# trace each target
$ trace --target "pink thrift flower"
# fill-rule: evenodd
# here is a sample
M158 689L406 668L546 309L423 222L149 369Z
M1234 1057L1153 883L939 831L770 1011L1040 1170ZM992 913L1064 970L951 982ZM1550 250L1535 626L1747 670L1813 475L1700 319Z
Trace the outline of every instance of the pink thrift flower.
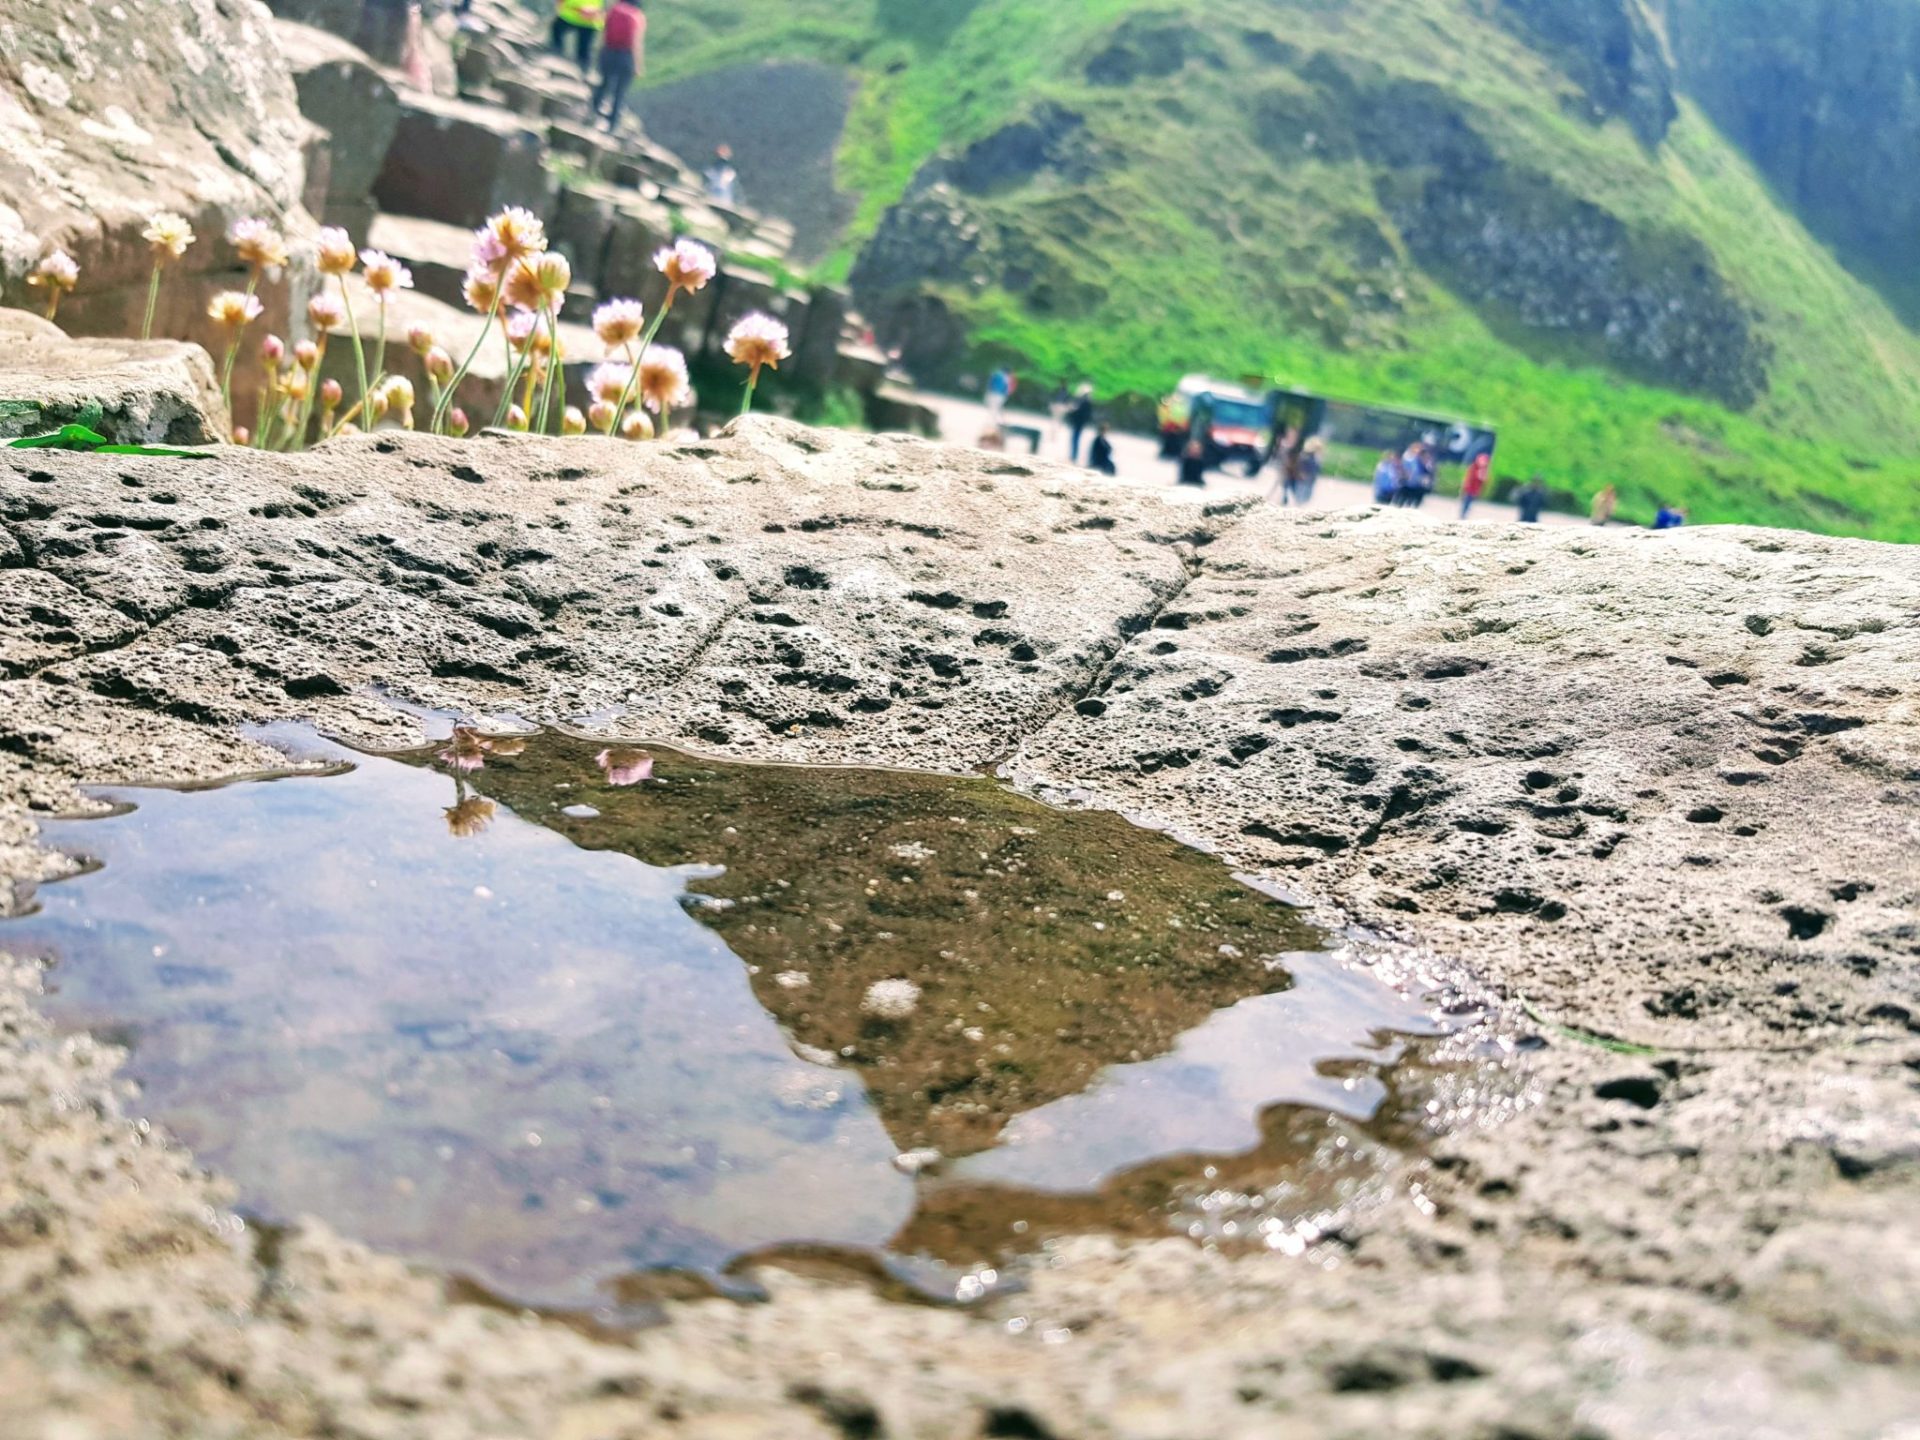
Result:
M683 290L692 293L704 288L717 274L717 261L712 251L690 240L683 238L655 254L655 265L668 280L671 293Z
M762 367L777 368L779 362L791 355L788 330L785 325L765 314L755 313L743 318L733 326L725 342L726 353L738 364L750 367L756 374Z
M612 352L637 340L644 329L644 309L639 301L631 299L614 299L601 304L593 313L592 326L597 336L608 351Z
M640 369L640 390L647 406L657 412L687 405L694 399L686 361L682 352L671 347L650 346L642 358Z
M651 778L654 766L653 757L642 751L623 748L608 748L596 755L596 763L602 771L607 783L615 787L631 787Z

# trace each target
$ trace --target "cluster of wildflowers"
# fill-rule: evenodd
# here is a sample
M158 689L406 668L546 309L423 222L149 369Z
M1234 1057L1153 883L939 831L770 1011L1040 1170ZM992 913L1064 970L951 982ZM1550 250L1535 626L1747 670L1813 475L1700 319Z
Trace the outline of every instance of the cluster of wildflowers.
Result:
M652 315L636 298L612 298L597 306L590 320L604 357L588 378L586 410L566 404L559 319L574 279L567 257L550 249L542 220L528 209L509 206L475 230L462 292L468 307L484 320L471 346L458 362L429 330L415 325L406 334L429 393L422 405L410 380L387 371L390 306L414 281L406 265L381 251L359 248L344 228L321 227L311 255L322 287L307 299L304 318L313 337L290 347L277 335L266 335L257 346L262 386L252 428L235 427L234 440L269 449L302 449L311 441L389 423L459 437L472 425L456 395L496 327L506 362L506 378L491 423L531 432L647 438L670 433L673 412L695 402L686 358L678 349L653 343L679 298L706 289L718 272L714 252L682 237L652 256L667 288ZM243 217L228 228L225 240L247 275L243 286L214 294L206 313L224 334L219 385L231 413L234 368L251 326L264 314L260 286L291 263L288 241L268 220ZM770 316L752 313L733 326L724 345L729 358L749 371L742 414L749 410L763 373L792 355L787 328ZM189 220L170 211L152 214L142 233L152 260L141 338L151 339L164 274L197 242ZM39 260L26 283L44 293L48 319L79 283L79 268L69 255L55 250ZM350 397L338 381L321 377L329 345L338 339L352 345L354 392ZM356 274L376 305L370 347L363 336L350 281Z

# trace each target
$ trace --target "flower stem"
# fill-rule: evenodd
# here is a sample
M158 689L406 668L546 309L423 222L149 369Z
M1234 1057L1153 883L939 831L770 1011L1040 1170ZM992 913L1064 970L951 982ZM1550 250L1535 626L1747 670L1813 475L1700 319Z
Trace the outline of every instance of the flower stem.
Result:
M443 433L446 414L460 385L464 380L476 359L499 314L501 306L501 297L497 292L482 328L476 338L474 344L448 384L436 405L431 430L435 433Z
M143 341L151 339L162 273L162 266L156 262L153 268L150 280L141 337Z
M353 341L357 380L360 394L360 405L364 409L370 392L364 350L345 277L340 276L339 286Z
M48 303L46 311L46 319L51 322L55 319L62 292L57 285L50 285Z
M560 368L561 355L557 329L557 314L550 305L543 307L541 314L546 319L550 349L546 376L542 392L539 423L533 426L534 433L544 433L552 419L552 407L556 373Z
M638 382L645 354L667 318L678 292L676 287L670 286L665 301L639 343L639 359L634 364L627 384L616 407L614 418L607 431L608 435L615 434L632 401L633 395Z
M387 329L388 309L385 294L380 294L377 298L379 306L378 340L372 372L375 384L381 384L386 378L384 363L387 341Z
M757 385L761 367L756 363L751 368L740 415L744 417L751 412L754 394Z
M515 387L519 383L523 370L530 362L522 358L509 354L509 367L498 403L491 424L493 428L498 428L503 424L508 410L512 406Z
M540 364L537 350L530 339L525 368L521 409L526 417L528 432L538 434L538 428L534 424L532 405L535 385L540 373Z
M235 361L241 341L241 332L237 329L229 342L223 361L221 377L221 389L223 400L230 418L232 413L231 380Z
M277 373L270 364L266 369L266 378L258 404L253 448L267 448L267 436L274 423L273 405L277 389Z
M286 447L297 451L306 448L310 420L320 382L320 376L324 363L328 337L323 331L316 340L317 357L314 366L307 374L307 393L299 408L297 429L289 438Z

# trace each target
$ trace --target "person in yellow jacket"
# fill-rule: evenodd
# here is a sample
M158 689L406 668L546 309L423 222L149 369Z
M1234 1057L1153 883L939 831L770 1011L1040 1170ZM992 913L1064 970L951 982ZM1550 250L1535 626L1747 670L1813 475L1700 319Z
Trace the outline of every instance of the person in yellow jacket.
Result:
M604 27L606 12L603 0L556 0L556 11L551 30L551 48L555 54L563 54L569 32L573 38L577 62L583 73L591 74L592 60L596 38Z

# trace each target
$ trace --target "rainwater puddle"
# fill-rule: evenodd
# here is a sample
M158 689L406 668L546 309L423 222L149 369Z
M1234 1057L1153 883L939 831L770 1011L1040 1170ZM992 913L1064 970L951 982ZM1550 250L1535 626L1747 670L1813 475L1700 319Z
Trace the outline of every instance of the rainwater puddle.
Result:
M1219 861L1109 814L1054 811L984 779L729 764L548 734L369 757L284 729L288 749L350 763L345 772L238 782L214 789L109 791L126 813L47 826L48 843L99 862L99 870L39 891L37 912L0 927L0 944L53 959L47 1003L58 1021L127 1042L142 1108L235 1181L249 1213L272 1222L313 1213L350 1235L519 1304L607 1313L749 1259L850 1258L934 1293L969 1295L987 1268L1064 1233L1218 1233L1217 1196L1235 1197L1225 1231L1284 1245L1294 1218L1335 1209L1412 1135L1405 1060L1435 1028L1417 1004L1333 961L1288 908L1234 879Z

